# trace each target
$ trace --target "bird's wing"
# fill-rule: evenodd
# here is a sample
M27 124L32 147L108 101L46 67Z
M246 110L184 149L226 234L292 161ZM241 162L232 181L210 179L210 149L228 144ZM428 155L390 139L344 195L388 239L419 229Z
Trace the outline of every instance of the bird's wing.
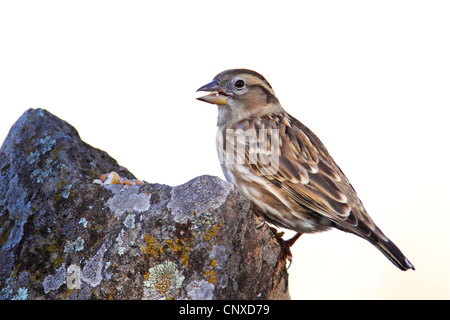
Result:
M249 152L246 158L246 163L254 173L265 178L281 189L284 194L300 205L317 213L331 220L338 228L351 232L376 243L385 237L368 215L351 184L329 154L324 146L315 134L297 120L287 114L274 115L265 121L258 120L258 122L253 124L257 131L261 129L267 129L267 137L264 142L258 146L249 146ZM261 156L263 148L271 150L270 161ZM278 158L278 168L273 166L277 156ZM278 141L274 136L275 132L278 136ZM277 128L278 132L272 129Z

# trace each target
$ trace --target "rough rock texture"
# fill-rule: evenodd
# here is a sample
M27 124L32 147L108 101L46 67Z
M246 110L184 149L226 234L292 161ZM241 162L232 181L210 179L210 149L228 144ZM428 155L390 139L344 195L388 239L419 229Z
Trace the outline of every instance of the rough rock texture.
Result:
M147 183L125 189L122 185L99 186L91 182L101 174L116 170L122 177L135 178L128 170L120 166L106 153L84 143L71 125L42 109L30 109L15 123L0 150L0 299L288 299L288 276L284 260L281 256L283 244L266 224L261 230L256 228L260 222L253 213L250 204L228 183L216 177L202 176L176 187Z

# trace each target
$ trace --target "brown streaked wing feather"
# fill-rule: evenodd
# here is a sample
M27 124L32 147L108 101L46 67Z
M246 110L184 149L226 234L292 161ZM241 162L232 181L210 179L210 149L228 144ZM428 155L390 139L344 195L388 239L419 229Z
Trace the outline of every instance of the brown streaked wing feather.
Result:
M297 120L286 114L282 114L277 117L288 117L290 126L286 126L286 120L278 120L280 138L283 142L280 147L279 162L279 168L277 172L270 175L265 175L261 172L267 172L267 164L262 165L259 161L251 165L247 163L254 173L265 178L281 188L285 194L300 205L316 212L326 217L332 221L341 229L355 233L365 238L371 238L374 231L384 236L375 225L365 211L354 190L348 180L329 154L322 142L306 127ZM260 122L261 127L256 126L256 130L264 128L264 122ZM269 135L267 140L271 140ZM267 134L270 135L270 129Z

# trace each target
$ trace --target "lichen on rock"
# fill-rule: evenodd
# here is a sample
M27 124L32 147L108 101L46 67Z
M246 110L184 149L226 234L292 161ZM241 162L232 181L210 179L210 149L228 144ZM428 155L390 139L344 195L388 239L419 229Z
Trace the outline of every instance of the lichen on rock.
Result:
M149 269L143 284L148 288L150 292L149 297L160 299L160 298L165 299L172 297L175 294L176 290L180 288L185 278L178 269L176 264L171 261L165 261L165 262Z
M138 180L106 153L83 142L73 126L42 109L30 109L24 113L12 127L0 151L0 299L252 299L289 298L287 274L283 257L283 243L267 226L257 230L258 222L248 201L239 194L232 185L217 177L202 176L175 187ZM140 181L139 183L105 184L93 184L93 180L108 172L114 172L125 181Z

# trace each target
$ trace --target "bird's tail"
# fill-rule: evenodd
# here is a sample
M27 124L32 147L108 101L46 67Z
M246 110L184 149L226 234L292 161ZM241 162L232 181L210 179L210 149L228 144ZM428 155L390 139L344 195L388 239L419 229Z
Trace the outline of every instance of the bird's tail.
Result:
M415 270L413 265L403 254L400 250L393 242L388 239L385 241L381 239L378 243L373 243L390 261L400 269L404 271L411 269Z
M404 271L411 269L415 270L413 264L409 261L395 244L384 235L380 229L373 224L374 228L369 228L364 222L358 221L355 228L349 229L351 228L346 229L341 226L337 224L336 225L337 228L347 232L351 232L355 234L368 241L376 247L396 266L400 269Z

